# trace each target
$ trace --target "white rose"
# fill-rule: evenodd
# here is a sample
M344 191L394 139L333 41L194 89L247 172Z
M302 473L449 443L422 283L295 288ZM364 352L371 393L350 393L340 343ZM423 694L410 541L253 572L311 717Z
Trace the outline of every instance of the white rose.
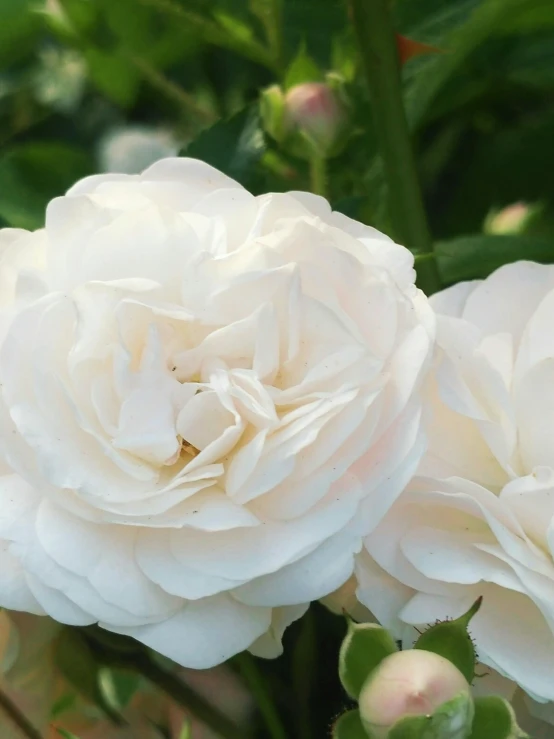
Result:
M359 597L365 605L403 637L409 624L420 625L463 614L479 595L484 596L483 605L469 626L481 661L518 683L530 695L543 702L554 698L554 267L521 261L501 268L485 280L459 284L433 297L432 302L438 314L437 341L441 354L429 400L429 448L417 476L379 526L365 541L366 551L358 561Z
M331 211L325 200L303 193L254 196L210 166L192 159L167 159L136 176L106 175L87 178L49 205L44 231L0 231L0 357L2 454L7 467L0 485L0 605L77 625L99 622L105 629L132 636L188 667L209 667L246 648L268 657L278 653L283 629L302 614L308 602L328 594L350 577L363 530L377 523L414 472L422 453L420 386L432 344L435 319L424 295L415 288L411 254L378 232Z

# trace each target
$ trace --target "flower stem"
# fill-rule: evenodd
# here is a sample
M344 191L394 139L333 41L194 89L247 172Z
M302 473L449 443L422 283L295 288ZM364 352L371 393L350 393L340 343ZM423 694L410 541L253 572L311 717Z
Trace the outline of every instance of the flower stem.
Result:
M277 711L254 659L249 653L245 652L236 656L235 660L243 679L253 696L258 706L260 713L264 719L268 734L271 739L287 739L287 734L281 722L279 715Z
M372 101L373 114L388 183L389 195L389 204L395 236L399 241L418 254L431 254L433 249L425 212L402 96L400 69L396 38L389 13L389 0L347 0L368 87ZM421 260L418 276L420 286L429 294L441 288L436 259Z
M311 191L316 194L326 197L327 189L326 159L316 154L313 154L310 160L310 181Z
M314 615L313 610L308 610L300 623L300 631L292 655L292 670L291 679L294 695L296 696L297 708L295 712L298 739L314 739L314 733L312 713L313 683L313 675L318 675L318 652L317 648Z
M8 716L11 721L19 730L22 737L26 737L28 739L42 739L40 732L31 724L25 716L4 692L0 690L0 709Z
M133 668L171 698L191 715L198 719L211 729L223 739L243 739L243 733L237 725L175 674L167 671L156 663L150 656L144 653L140 655L134 655L129 661L129 667Z

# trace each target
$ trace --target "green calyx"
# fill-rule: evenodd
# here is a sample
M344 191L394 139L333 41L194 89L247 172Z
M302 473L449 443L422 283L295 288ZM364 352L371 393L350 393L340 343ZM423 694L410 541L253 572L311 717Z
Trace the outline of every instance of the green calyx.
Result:
M468 626L470 621L480 608L482 601L480 596L468 611L457 619L437 623L422 634L414 645L414 649L420 649L436 653L452 662L460 671L470 684L474 679L477 656L473 642L468 632Z
M349 619L347 634L342 644L339 656L339 676L342 684L348 694L353 698L358 699L362 688L367 679L384 658L397 651L397 645L387 630L377 624L370 623L358 624Z

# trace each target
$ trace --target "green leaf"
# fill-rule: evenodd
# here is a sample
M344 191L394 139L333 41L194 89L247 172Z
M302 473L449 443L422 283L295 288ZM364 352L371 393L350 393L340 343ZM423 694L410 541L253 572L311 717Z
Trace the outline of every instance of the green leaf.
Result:
M18 60L32 50L41 26L41 20L39 14L35 12L33 0L0 0L0 69Z
M0 159L0 216L11 226L29 229L40 228L44 223L45 207L52 198L61 195L79 179L93 172L94 166L91 156L81 149L56 142L42 142L34 141L9 149Z
M287 59L293 59L302 43L306 44L307 52L314 58L316 62L324 67L328 67L331 59L333 38L348 26L348 21L346 11L346 3L335 0L283 0L283 33L285 49Z
M332 739L369 739L361 721L360 715L358 710L352 710L345 713L338 719L333 728Z
M78 737L72 733L61 728L57 728L56 730L59 735L64 739L79 739L79 737Z
M90 77L92 81L99 90L114 102L124 107L132 105L136 98L140 85L140 73L130 62L116 54L91 47L84 52L84 57L87 63Z
M417 73L413 75L413 82L409 88L406 100L407 115L413 128L419 126L427 118L432 118L438 114L437 98L448 82L459 77L469 57L482 45L503 31L517 30L535 30L537 23L527 24L526 20L532 15L536 18L554 17L551 0L536 0L532 4L527 0L482 0L467 17L465 11L460 18L466 21L454 27L451 33L441 39L440 46L448 53L431 56L416 67ZM452 13L456 11L457 3L450 3ZM418 40L430 41L430 39L418 36Z
M95 5L101 7L109 29L116 41L117 49L151 63L157 68L164 68L174 64L185 57L189 57L199 50L201 40L197 30L184 24L176 23L175 19L135 0L95 0Z
M128 47L134 51L141 51L155 33L160 31L160 24L153 22L153 14L151 9L131 0L119 0L115 3L108 0L95 0L97 5L101 5L109 27L114 36L119 39Z
M393 17L399 32L425 43L433 44L441 43L448 34L467 21L472 11L481 4L483 0L458 0L454 3L449 0L419 0L415 2L411 0L397 0L392 5Z
M505 62L505 74L509 81L525 87L539 90L543 89L550 90L554 87L554 34L531 34L518 40L512 45Z
M115 708L107 702L100 687L100 671L101 667L88 643L79 632L72 628L67 627L61 633L56 643L55 660L57 666L61 673L72 687L87 700L101 708L112 721L118 725L122 725L126 723Z
M415 644L414 648L436 653L452 662L462 673L470 684L474 678L476 658L475 648L467 630L470 620L478 612L483 598L479 598L467 612L455 620L440 622L431 627L421 635Z
M357 624L350 620L348 626L347 634L341 646L339 657L339 676L342 684L349 695L357 700L364 683L370 674L384 658L397 651L397 645L386 629L377 624L371 623Z
M208 4L213 13L198 12L194 7L189 7L192 3L181 3L176 0L137 0L140 4L154 9L161 14L179 25L187 35L192 33L198 40L231 50L240 56L248 58L271 69L276 66L270 50L257 40L251 37L250 29L238 18L234 19L232 14L223 9L216 7L214 12L213 4Z
M435 216L442 233L454 236L474 233L480 230L491 206L496 209L521 201L529 203L541 202L546 205L554 203L554 178L550 175L554 168L554 148L551 144L554 133L554 112L549 107L540 114L536 112L525 115L520 119L477 132L471 150L465 149L463 157L450 164L455 167L456 176L452 181L452 189L445 199L444 206Z
M551 0L533 0L533 3L521 3L520 6L515 8L513 13L503 19L496 31L502 32L513 33L517 35L527 32L552 30L554 27L554 7Z
M50 719L53 720L57 719L64 713L72 708L75 704L77 700L77 695L74 691L73 692L65 693L55 701L50 710Z
M296 56L291 63L286 73L283 85L286 90L303 83L308 82L320 82L324 80L324 75L318 66L308 54L306 50L305 44L302 44Z
M192 734L191 733L191 726L190 721L186 720L185 721L180 731L178 739L191 739Z
M266 147L257 109L253 108L246 108L229 119L220 121L200 134L185 150L185 155L207 162L238 181L244 186L252 189L257 177L257 163L265 151Z
M100 690L106 703L119 712L126 707L140 686L141 678L137 674L127 670L107 668L102 668L99 673L99 682Z
M435 250L443 284L453 284L460 281L486 277L503 264L525 259L545 263L554 262L554 242L548 239L527 235L474 235L436 243Z
M249 7L252 13L260 22L264 30L267 44L269 47L273 56L277 63L281 62L282 44L282 27L281 17L282 5L282 0L249 0Z
M87 0L59 0L64 13L76 32L80 35L82 34L87 35L92 32L98 22L98 8L97 3Z
M84 697L96 703L98 695L98 678L99 666L92 651L86 642L76 630L69 628L65 628L57 640L55 656L56 665L69 684L73 687Z
M470 739L529 739L529 736L518 727L513 709L507 701L497 696L480 697L475 700L475 715Z
M252 42L253 38L253 31L249 24L236 16L222 9L220 10L216 8L213 15L224 32L240 43L245 43Z
M363 220L362 211L364 205L366 201L365 197L357 195L352 195L341 199L334 203L333 204L333 210L341 213L355 220Z

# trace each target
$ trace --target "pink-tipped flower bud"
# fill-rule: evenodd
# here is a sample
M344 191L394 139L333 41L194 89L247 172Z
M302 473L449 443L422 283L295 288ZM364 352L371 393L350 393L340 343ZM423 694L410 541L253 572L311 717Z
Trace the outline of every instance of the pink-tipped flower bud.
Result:
M440 655L422 650L416 649L394 653L385 658L370 676L362 689L359 700L360 716L371 739L386 739L394 725L399 721L410 717L431 716L441 707L454 700L453 709L446 712L441 721L429 726L428 739L458 739L468 736L473 716L473 706L469 684L456 666Z
M328 84L316 82L307 82L292 87L286 94L285 102L287 118L291 127L297 129L308 141L320 155L326 156L330 153L337 143L346 121L346 117L344 107L337 94Z
M537 208L522 202L517 202L489 215L486 220L485 225L485 231L490 234L497 235L510 235L523 233L531 220L537 213Z

